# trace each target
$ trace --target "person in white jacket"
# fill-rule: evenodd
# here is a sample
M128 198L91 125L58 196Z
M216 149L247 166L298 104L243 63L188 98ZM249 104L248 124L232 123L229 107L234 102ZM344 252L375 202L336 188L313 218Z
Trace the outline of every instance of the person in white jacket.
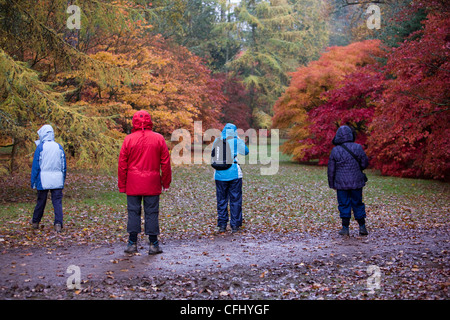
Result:
M38 130L39 140L35 141L37 147L34 154L31 175L31 187L37 190L37 202L34 211L32 221L32 226L35 230L39 228L39 224L42 218L46 204L48 192L50 190L55 217L54 222L54 227L57 232L61 231L63 224L63 214L62 205L63 191L66 175L66 158L62 146L54 141L54 132L51 125L44 125Z

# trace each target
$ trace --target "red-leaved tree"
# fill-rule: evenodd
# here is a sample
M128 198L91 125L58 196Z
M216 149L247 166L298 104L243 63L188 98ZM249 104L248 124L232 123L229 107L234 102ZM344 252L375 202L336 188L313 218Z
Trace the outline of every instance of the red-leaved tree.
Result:
M282 145L281 149L284 153L291 154L295 160L304 161L319 157L323 163L333 137L331 132L337 130L335 122L342 123L332 114L326 115L322 112L333 113L332 108L336 107L340 108L342 113L344 109L349 109L348 113L354 113L359 107L354 107L354 103L358 103L358 98L352 94L361 95L365 93L366 88L352 84L352 77L345 78L350 74L354 74L363 80L364 74L358 75L359 70L366 65L371 65L376 63L375 57L382 55L379 40L368 40L341 47L331 47L316 61L311 62L307 66L301 67L295 72L291 73L292 79L289 86L274 106L273 126L287 131L288 140ZM321 111L315 111L332 99L336 100L325 106ZM347 86L341 91L332 91L343 86ZM331 117L327 119L315 119L320 116ZM335 92L329 97L323 93ZM342 100L350 97L349 101ZM360 109L366 109L363 105ZM326 127L326 131L320 132Z
M368 134L367 129L373 118L375 106L375 102L381 95L384 89L383 80L383 75L375 70L372 65L370 65L359 69L355 72L347 76L340 83L338 88L325 92L322 96L327 102L308 112L310 137L303 142L308 146L305 151L304 161L319 159L319 165L325 165L328 163L329 153L333 147L332 140L338 127L345 124L352 126L356 130L357 136L356 142L366 147L367 137Z
M217 73L213 77L222 82L222 89L226 102L221 105L223 105L221 123L227 123L229 122L234 124L239 128L246 130L250 128L252 124L252 114L250 106L250 99L247 90L238 77L228 75L225 73Z
M443 6L442 10L434 10L428 14L427 18L424 22L424 28L414 33L402 44L398 48L394 48L389 55L385 70L387 79L384 84L386 88L375 109L375 116L370 128L371 133L368 142L369 147L368 151L372 158L372 163L376 168L380 169L382 174L407 177L423 177L448 180L450 176L450 76L450 14Z

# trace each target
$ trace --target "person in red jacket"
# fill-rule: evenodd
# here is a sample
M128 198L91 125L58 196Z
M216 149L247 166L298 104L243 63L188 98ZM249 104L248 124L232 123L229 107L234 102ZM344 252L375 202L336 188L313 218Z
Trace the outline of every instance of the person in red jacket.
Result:
M156 254L162 252L158 242L159 228L159 223L158 219L159 211L159 196L163 189L168 192L171 181L171 170L170 157L165 140L161 134L152 131L153 124L150 116L148 112L144 110L140 110L135 113L132 120L132 133L125 138L119 155L118 172L118 186L120 193L127 193L127 206L128 214L127 231L130 237L125 253L133 253L137 252L137 239L138 235L141 231L141 204L143 199L145 217L144 222L145 234L149 236L150 245L149 248L149 254Z

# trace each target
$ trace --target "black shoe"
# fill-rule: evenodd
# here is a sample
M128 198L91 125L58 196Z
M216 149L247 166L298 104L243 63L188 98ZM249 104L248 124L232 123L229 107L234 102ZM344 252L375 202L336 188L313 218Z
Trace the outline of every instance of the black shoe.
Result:
M238 232L240 229L240 228L236 226L237 227L232 227L231 230L232 228L231 232L234 233Z
M349 227L343 226L341 230L339 232L340 235L349 236Z
M39 229L39 222L31 222L32 226L32 229Z
M226 232L226 226L219 226L218 233L222 233Z
M360 225L359 228L359 235L363 236L367 236L368 234L368 232L365 226L365 223L364 225Z

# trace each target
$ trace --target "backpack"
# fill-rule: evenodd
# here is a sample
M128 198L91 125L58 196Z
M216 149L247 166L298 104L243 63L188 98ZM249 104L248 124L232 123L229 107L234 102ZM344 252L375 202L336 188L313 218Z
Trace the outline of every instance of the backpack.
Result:
M221 137L214 142L211 154L211 165L214 169L219 171L228 169L233 165L234 159L230 146L227 141L227 140L231 138L224 139ZM235 146L237 145L237 141L235 141Z

